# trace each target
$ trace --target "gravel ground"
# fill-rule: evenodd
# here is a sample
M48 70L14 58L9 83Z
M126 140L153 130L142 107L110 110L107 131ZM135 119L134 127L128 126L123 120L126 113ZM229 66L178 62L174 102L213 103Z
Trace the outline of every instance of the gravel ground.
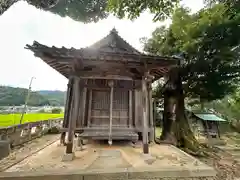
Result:
M212 167L217 171L217 175L214 180L237 180L240 176L240 163L236 161L232 155L225 151L217 149L215 149L214 156L210 158L200 158L198 159ZM40 138L34 140L25 144L24 145L24 146L13 149L12 153L6 158L1 160L0 163L0 171L3 171L25 159L27 157L39 151L45 147L55 142L59 139L59 135L47 135Z
M227 152L223 150L220 150L216 148L214 154L214 156L210 158L199 158L201 161L214 168L217 172L217 174L215 178L213 179L218 180L236 180L240 178L240 163L236 161L232 155Z
M0 161L0 172L3 171L4 171L10 167L20 162L26 158L39 151L49 145L55 142L59 139L59 135L46 135L39 138L38 138L24 144L25 145L19 146L14 148L9 156L1 160Z

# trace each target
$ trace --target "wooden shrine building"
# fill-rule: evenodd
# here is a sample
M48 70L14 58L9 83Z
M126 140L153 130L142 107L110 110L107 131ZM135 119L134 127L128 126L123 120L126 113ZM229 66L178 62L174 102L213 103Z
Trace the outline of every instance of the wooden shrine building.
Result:
M64 47L60 48L54 47L48 47L37 42L32 45L27 45L26 48L34 52L35 56L40 58L50 66L67 78L69 79L63 126L63 132L68 132L68 138L66 152L72 154L73 141L74 133L79 133L80 138L101 139L107 139L111 145L112 140L127 140L136 141L142 138L143 142L144 152L148 153L148 142L153 140L154 136L153 119L152 100L151 83L161 77L168 72L171 67L176 66L179 60L177 58L148 55L142 53L135 49L119 36L114 28L107 36L89 47L80 49L68 49Z

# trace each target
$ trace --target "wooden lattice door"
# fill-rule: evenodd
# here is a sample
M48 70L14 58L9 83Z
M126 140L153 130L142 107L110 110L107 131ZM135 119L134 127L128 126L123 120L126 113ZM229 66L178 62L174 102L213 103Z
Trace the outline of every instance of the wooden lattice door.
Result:
M115 89L113 93L113 126L121 126L126 127L128 126L129 110L129 95L127 90L121 89Z
M91 122L91 126L109 126L109 117L110 113L109 109L110 105L110 91L104 90L93 90L92 93L92 99ZM112 125L115 126L122 126L127 127L128 125L129 111L129 104L128 102L129 98L128 91L120 89L115 89L113 92L113 113Z
M93 90L92 93L92 103L91 122L91 126L109 126L109 115L110 97L110 91L102 90Z

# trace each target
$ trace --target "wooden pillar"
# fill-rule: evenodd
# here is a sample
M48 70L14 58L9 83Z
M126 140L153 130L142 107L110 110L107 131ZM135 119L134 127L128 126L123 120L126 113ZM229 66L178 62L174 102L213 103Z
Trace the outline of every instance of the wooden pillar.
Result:
M141 80L140 82L136 80L133 82L135 83L134 98L135 103L133 104L135 105L134 110L134 115L135 113L134 120L135 128L137 131L138 132L142 132L142 125L143 127L142 122L142 102L141 95L143 95L139 92L141 92ZM141 139L141 137L138 138Z
M81 122L82 127L83 126L85 121L85 116L86 112L85 114L86 108L86 103L87 89L86 87L83 88L82 101L82 107Z
M110 99L109 114L109 142L108 140L109 145L112 145L112 121L113 107L113 81L109 81L109 84L108 84L110 87Z
M133 113L132 108L132 103L133 105L132 100L132 90L129 90L129 127L132 127L133 124L132 119L133 121L132 117Z
M65 103L64 117L63 124L63 128L67 128L69 123L70 112L71 108L72 94L72 79L69 79L67 86L66 102ZM65 144L65 142L66 132L62 132L61 135L60 140L60 144L66 145Z
M155 127L156 129L156 123L157 115L156 117L157 113L156 109L157 107L157 103L155 99L153 101L153 120L154 134L154 140L155 142L156 133L155 129L156 131Z
M134 108L135 117L134 120L135 128L138 129L139 127L139 121L138 123L139 119L139 115L138 112L139 114L138 108L139 104L138 93L137 89L134 90L135 97L134 102L135 100L135 108L134 106L135 110Z
M70 154L73 153L73 145L74 133L76 126L76 122L78 114L79 106L79 78L75 77L74 79L73 86L73 98L72 105L71 109L72 109L70 117L71 117L69 122L68 133L68 140L66 148L66 154Z
M149 138L150 142L154 142L154 131L153 116L153 106L152 95L152 91L151 84L150 84L148 89L149 89L148 93L149 97L148 96L149 108L149 114L150 124L149 122L150 126L150 136Z
M209 129L208 122L203 120L201 121L205 121L204 122L206 126L207 138L209 139L210 138Z
M92 105L92 89L90 89L89 92L89 97L88 102L89 100L88 109L88 114L87 125L89 128L91 123L91 119Z
M82 127L83 122L82 121L82 106L83 105L79 104L78 109L78 114L76 122L76 128ZM82 102L82 92L80 88L79 93L79 101Z
M218 133L218 138L221 138L219 126L219 122L216 122L217 129Z
M150 125L150 120L149 105L149 93L148 89L149 91L147 81L145 81L146 83L146 91L144 97L145 95L145 104L146 108L145 106L146 110L146 122L147 136L147 143L149 143L149 139Z
M146 74L142 79L142 90L143 104L142 102L143 108L143 152L144 154L148 154L149 153L148 138L149 121L148 110L147 111L148 107L148 100L147 85Z

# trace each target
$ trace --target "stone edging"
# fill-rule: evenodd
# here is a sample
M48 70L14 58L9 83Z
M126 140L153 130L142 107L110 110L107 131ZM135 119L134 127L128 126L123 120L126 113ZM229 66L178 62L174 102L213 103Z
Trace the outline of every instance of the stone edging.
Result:
M85 177L91 176L115 178L124 179L149 179L171 177L175 178L179 178L202 177L213 177L217 174L216 173L213 169L209 167L209 168L190 169L184 168L180 169L179 167L173 167L169 168L163 168L159 169L147 168L137 168L139 169L131 168L118 168L106 170L99 169L91 170L80 170L76 169L74 170L61 169L61 171L45 171L23 172L4 172L0 173L0 179L3 178L7 178L12 177L10 178L19 177L30 177L34 178L35 177L50 176L54 177L55 176L67 176L69 175Z

